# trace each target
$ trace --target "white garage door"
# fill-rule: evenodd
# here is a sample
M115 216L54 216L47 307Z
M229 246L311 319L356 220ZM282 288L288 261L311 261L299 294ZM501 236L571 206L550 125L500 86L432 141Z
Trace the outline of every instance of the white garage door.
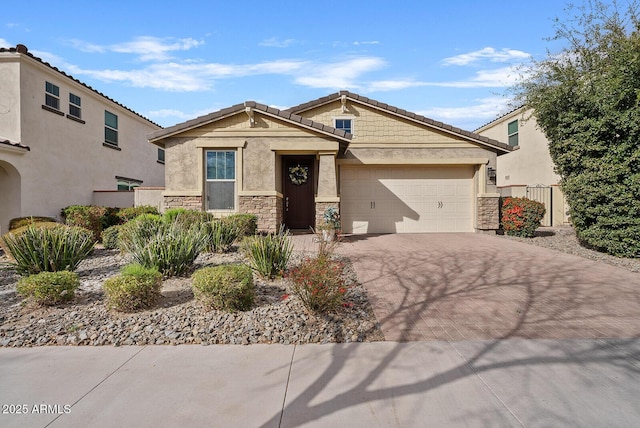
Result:
M341 171L341 211L343 232L359 234L364 233L408 233L431 232L471 232L473 228L473 178L474 170L473 166L450 167L368 167L342 166Z

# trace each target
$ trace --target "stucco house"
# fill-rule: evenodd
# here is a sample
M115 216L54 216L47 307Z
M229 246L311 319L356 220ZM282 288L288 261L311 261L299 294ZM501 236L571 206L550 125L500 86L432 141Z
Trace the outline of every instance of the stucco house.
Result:
M555 173L554 166L549 151L547 138L537 125L535 118L531 114L531 110L520 107L479 128L474 132L489 138L508 142L513 151L497 159L497 182L498 190L502 196L526 197L544 203L547 209L545 217L542 221L543 226L559 226L569 223L568 213L568 206L559 185L560 176Z
M132 206L134 202L133 188L140 186L164 186L164 152L147 144L147 134L162 128L156 124L31 54L23 44L13 48L0 48L0 232L6 232L11 218L27 216L46 216L58 218L62 208L73 204L119 206Z
M237 212L258 214L260 230L275 231L281 223L292 229L307 229L321 224L324 211L330 206L340 210L343 233L461 232L494 231L499 228L497 189L489 174L496 168L496 158L511 151L509 145L346 91L342 91L282 111L253 101L246 102L151 133L148 141L166 150L165 206L208 210L219 215Z

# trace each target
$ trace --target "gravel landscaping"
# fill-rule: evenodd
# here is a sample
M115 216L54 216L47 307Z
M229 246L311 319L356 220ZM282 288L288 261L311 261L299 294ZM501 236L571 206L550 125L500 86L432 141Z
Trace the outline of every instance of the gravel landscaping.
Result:
M250 311L229 313L205 310L193 297L190 278L171 278L164 280L161 300L153 309L131 313L120 313L106 308L102 284L106 278L116 275L127 260L118 251L97 248L92 256L81 263L77 272L82 283L72 303L56 307L40 307L23 301L14 291L19 276L8 271L0 271L0 346L10 347L52 345L96 345L203 344L236 344L275 343L288 344L376 341L385 340L368 300L366 290L358 284L356 274L348 263L345 272L350 288L346 295L346 303L337 314L313 315L308 313L283 279L267 281L255 277L256 297L254 308ZM202 254L196 261L196 268L244 261L238 252L225 254ZM294 264L301 259L302 254L296 252L290 263ZM8 261L5 256L0 256L0 263Z
M503 238L551 249L620 267L635 272L640 272L640 259L622 258L613 256L582 246L576 236L574 229L570 226L564 226L562 227L542 227L537 230L535 238L523 238L504 235L499 235Z

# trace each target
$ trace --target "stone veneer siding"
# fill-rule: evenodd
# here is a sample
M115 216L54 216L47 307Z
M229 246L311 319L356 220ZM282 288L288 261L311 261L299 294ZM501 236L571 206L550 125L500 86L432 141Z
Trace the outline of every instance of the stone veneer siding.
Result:
M203 210L202 196L164 196L164 206L165 210L172 208L183 208L193 210Z
M335 202L315 202L315 226L317 227L324 224L324 214L327 208L332 207L336 208L340 214L339 203Z
M479 196L477 202L478 213L477 228L481 231L494 231L499 229L500 225L500 196Z
M257 227L259 231L274 232L278 231L283 221L283 209L282 198L275 196L239 196L239 213L253 214L257 216Z

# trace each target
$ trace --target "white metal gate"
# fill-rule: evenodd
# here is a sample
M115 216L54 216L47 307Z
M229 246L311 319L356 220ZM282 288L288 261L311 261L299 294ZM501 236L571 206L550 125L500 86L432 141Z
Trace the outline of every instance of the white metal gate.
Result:
M546 209L545 214L541 222L541 226L552 226L553 222L553 207L552 188L549 186L533 186L526 188L526 196L527 198L544 204Z

